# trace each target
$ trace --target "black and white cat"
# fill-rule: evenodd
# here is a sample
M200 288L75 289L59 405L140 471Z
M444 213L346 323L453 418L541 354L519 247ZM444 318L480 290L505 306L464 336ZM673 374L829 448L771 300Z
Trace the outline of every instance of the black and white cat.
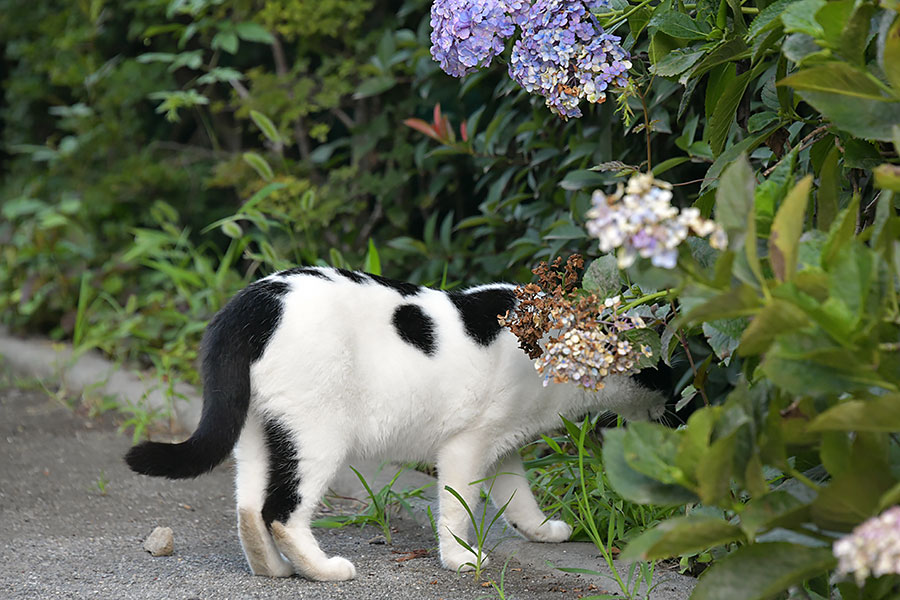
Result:
M469 521L462 505L443 488L450 485L474 508L479 498L479 481L496 475L491 492L495 504L510 502L503 516L524 536L537 542L567 541L572 529L562 521L545 519L530 489L517 448L543 432L560 426L559 415L575 419L595 409L609 409L631 420L658 418L664 412L664 398L625 377L609 377L601 394L568 383L545 386L511 331L501 328L496 318L515 306L514 285L490 284L450 293L357 272L328 268L296 268L263 278L241 291L214 317L204 335L202 363L204 398L201 422L188 440L179 444L147 442L132 448L125 459L135 472L174 479L195 477L213 469L234 450L239 535L247 559L254 574L282 577L297 573L314 580L345 580L355 577L355 566L344 557L328 557L320 548L310 529L310 520L334 476L351 463L372 459L436 462L440 488L438 529L441 561L446 568L457 570L474 558L452 536L466 537Z

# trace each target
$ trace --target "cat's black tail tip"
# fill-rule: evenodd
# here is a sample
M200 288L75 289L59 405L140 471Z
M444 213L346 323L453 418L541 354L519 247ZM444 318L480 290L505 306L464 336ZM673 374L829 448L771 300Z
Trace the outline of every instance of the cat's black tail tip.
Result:
M208 472L218 464L222 459L218 457L198 457L197 445L189 440L176 444L153 442L144 442L131 448L125 456L125 460L132 471L149 476L162 477L173 479L193 478Z

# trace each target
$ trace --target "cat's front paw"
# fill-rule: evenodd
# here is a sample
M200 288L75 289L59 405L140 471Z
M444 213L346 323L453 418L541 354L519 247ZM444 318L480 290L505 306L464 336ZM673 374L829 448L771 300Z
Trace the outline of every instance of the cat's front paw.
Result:
M534 530L528 532L524 532L528 539L535 542L558 543L567 541L570 537L572 532L572 527L563 521L559 520L550 520L544 522Z
M356 575L356 570L354 565L348 560L339 556L334 556L321 563L316 565L314 572L308 574L310 577L319 581L342 581L354 579Z
M461 546L456 547L441 551L441 561L444 568L459 572L474 571L477 561L477 557L471 552ZM481 561L481 569L488 565L489 561L488 556L482 556Z

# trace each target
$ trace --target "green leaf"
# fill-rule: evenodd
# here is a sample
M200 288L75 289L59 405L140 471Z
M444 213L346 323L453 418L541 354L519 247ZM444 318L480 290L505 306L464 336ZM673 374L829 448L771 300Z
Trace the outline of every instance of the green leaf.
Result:
M737 541L747 541L740 528L719 518L702 515L691 515L682 517L671 518L644 532L630 542L618 558L627 562L638 560L656 560L697 553L713 547Z
M738 346L742 335L749 322L746 317L737 317L739 318L717 319L704 322L701 328L708 342L718 358L727 364L733 353Z
M890 129L884 124L900 122L900 102L883 102L861 97L850 100L847 95L842 94L809 90L798 90L798 94L809 104L838 127L860 138L883 141L891 141Z
M273 44L275 40L274 36L261 25L253 22L243 22L235 25L235 31L240 39L251 42L266 44Z
M891 393L868 400L851 400L843 402L833 407L816 417L808 427L808 431L858 431L881 432L900 432L900 394Z
M822 488L812 504L812 520L821 528L844 532L852 530L858 524L877 513L880 499L884 494L890 491L897 482L891 475L889 465L879 446L879 440L870 434L860 434L855 441L851 453L850 468L833 478L826 487Z
M893 88L895 96L900 97L900 19L897 19L889 30L885 38L881 64L882 64L885 75Z
M812 182L812 176L808 175L797 183L787 196L775 215L771 230L769 241L769 257L771 266L777 278L781 281L791 280L795 272L797 264L798 242L803 229L805 211Z
M821 25L823 32L822 36L823 45L830 48L838 48L842 33L845 27L849 22L853 9L855 0L831 0L818 10L815 16L816 22Z
M622 429L617 429L606 432L603 445L603 463L612 486L624 499L641 504L676 505L697 501L697 497L692 492L678 485L661 483L631 468L625 459L624 444L624 438L626 431Z
M273 171L266 160L259 154L252 152L245 152L242 156L243 160L247 163L265 180L270 181L274 176Z
M704 178L704 182L701 186L701 194L707 190L713 182L718 182L720 175L725 168L742 154L751 152L768 138L782 125L776 124L767 128L758 134L749 136L737 143L726 148L707 171Z
M239 224L233 221L226 221L221 224L221 229L224 234L230 238L235 239L239 239L242 237L243 233L242 229Z
M704 505L717 505L719 501L729 496L733 467L735 461L737 440L738 434L736 429L731 434L721 437L711 444L708 450L701 456L697 465L696 476L699 487L699 495Z
M824 36L824 30L820 24L816 21L816 13L827 4L825 0L801 0L786 7L781 16L781 20L787 33L802 33L810 36L814 38L820 38Z
M672 37L685 40L706 39L711 31L706 23L696 19L692 19L689 15L675 10L657 9L654 14L649 23L649 27L656 27L662 32Z
M679 469L672 464L676 455L680 440L680 436L678 432L654 423L644 422L634 422L628 427L623 441L624 458L631 468L660 482L669 484L686 482L684 476Z
M213 50L220 49L232 55L236 54L239 46L239 40L236 34L233 30L224 30L218 32L213 38L210 44L210 46Z
M872 16L875 10L875 6L867 2L860 2L855 5L852 13L841 31L838 47L842 55L850 62L864 67L865 52Z
M874 169L875 183L877 187L884 190L888 190L896 192L900 192L900 166L886 163L878 166Z
M728 84L716 103L715 108L709 119L708 126L708 140L714 156L718 156L722 152L737 111L738 106L749 84L758 73L758 68L737 76Z
M803 328L809 324L809 320L804 312L791 303L778 299L774 299L756 314L750 324L743 332L738 349L738 354L742 356L749 356L762 354L766 352L777 336Z
M691 600L765 600L790 587L834 568L836 561L830 547L816 548L783 542L756 543L743 547L713 564L701 577L691 596Z
M560 186L565 190L574 191L586 188L595 188L604 185L607 180L607 176L601 173L586 169L582 170L569 171L560 183Z
M862 71L844 62L830 62L800 70L777 82L777 86L789 86L797 90L822 92L882 102L891 102L891 98L883 94L882 89ZM843 98L846 103L848 98Z
M836 218L839 208L839 200L841 188L841 169L838 164L841 152L835 145L826 156L821 169L819 186L817 192L817 208L816 212L817 226L820 230L827 231Z
M749 501L740 515L742 528L748 539L753 540L761 533L776 527L791 527L803 522L804 513L808 512L810 506L786 491L776 490Z
M760 11L750 24L747 37L751 40L770 30L774 27L781 23L780 17L787 7L797 0L778 0Z
M650 71L655 74L661 76L666 77L679 75L691 67L707 53L702 50L695 50L688 48L675 50L663 58L659 63L652 65Z
M637 370L655 367L658 363L661 356L661 342L659 336L654 329L646 328L635 329L627 330L621 333L623 337L639 347L648 346L650 349L650 357L640 353L635 362Z
M754 189L756 185L756 181L753 170L746 156L743 154L723 171L716 195L716 220L725 230L728 235L732 249L739 247L743 242L743 236L747 227L748 219L754 209Z
M280 146L283 142L283 140L274 124L267 116L260 112L255 110L250 110L250 117L253 121L266 137L271 142L277 146Z
M839 213L828 234L828 238L822 251L821 259L821 263L826 269L830 266L838 255L855 237L856 226L860 200L858 195L854 195L848 207Z
M390 75L380 75L363 81L357 88L353 96L354 99L361 99L378 95L394 87L397 83L396 78Z
M364 271L376 275L382 275L382 269L378 251L372 239L370 237L368 245L368 250L364 260Z
M586 270L582 278L582 287L586 290L593 292L599 297L603 299L618 294L622 286L616 257L612 254L606 254L592 261Z

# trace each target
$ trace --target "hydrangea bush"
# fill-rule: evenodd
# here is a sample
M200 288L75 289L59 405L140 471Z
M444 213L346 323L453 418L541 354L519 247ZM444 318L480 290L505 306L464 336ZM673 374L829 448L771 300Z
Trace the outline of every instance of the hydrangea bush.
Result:
M629 55L621 46L619 37L605 33L592 13L610 8L607 0L536 0L533 4L526 0L436 0L431 8L432 42L431 53L444 71L458 78L490 64L492 59L504 51L506 40L513 36L518 25L520 33L512 48L509 64L509 76L527 91L541 95L552 112L564 118L581 117L580 102L603 103L606 98L606 90L612 87L625 87L628 82L627 70L632 66Z
M678 141L693 159L713 162L691 206L676 205L672 185L657 180L651 169L651 131L657 126L642 95L647 161L636 167L613 161L596 166L593 172L620 171L634 175L613 194L596 188L580 217L597 253L609 253L589 267L581 291L542 283L520 287L520 311L500 319L516 333L547 383L572 381L590 389L601 389L604 376L666 362L682 349L691 369L680 405L702 395L703 405L678 431L647 423L610 431L604 437L603 463L613 488L633 503L686 506L685 515L661 523L631 541L621 558L653 560L716 550L720 557L699 582L693 598L764 599L794 588L810 598L893 598L900 594L896 525L900 488L900 220L898 213L900 128L900 73L884 57L900 60L896 11L881 12L880 30L874 30L876 8L865 2L853 6L837 1L817 3L810 13L778 3L761 11L746 34L724 39L708 55L703 45L727 30L729 6L724 2L714 20L694 22L661 6L650 21L653 43L647 48L653 76L690 78L754 43L753 58L721 86L710 79L706 100L708 119L702 142ZM528 92L542 95L550 111L565 118L582 116L581 101L603 102L607 88L628 86L631 59L616 37L604 32L597 17L609 5L592 1L535 0L527 10L507 11L503 37L484 25L487 38L509 40L509 75ZM820 125L786 150L774 121L801 109L780 86L787 85L829 119L836 130L845 126L864 139L895 142L872 147L871 160L889 159L874 170L874 192L864 211L857 191L839 196L839 153L854 155L837 141L807 151L830 125ZM772 74L771 94L763 90L762 101L772 112L746 124L747 133L725 151L736 118L740 125L749 82L767 67ZM873 100L866 123L842 109L849 93L830 83L847 76ZM757 62L771 41L786 31L793 32L783 63ZM704 390L713 368L730 370L728 390L712 403ZM692 358L689 339L699 335L712 349L702 364ZM770 166L755 171L746 155L765 142ZM826 51L804 66L799 34ZM466 67L484 66L502 51L500 43ZM587 172L565 189L581 190L600 177ZM859 53L877 35L879 51ZM733 7L733 24L743 24L743 9ZM617 336L642 331L641 343ZM817 175L801 177L800 160ZM665 169L685 159L663 157ZM648 21L635 19L628 24L640 31ZM870 74L863 73L867 55L872 58ZM660 301L672 308L664 314L657 310ZM698 43L679 47L679 38ZM831 19L840 4L843 17Z

